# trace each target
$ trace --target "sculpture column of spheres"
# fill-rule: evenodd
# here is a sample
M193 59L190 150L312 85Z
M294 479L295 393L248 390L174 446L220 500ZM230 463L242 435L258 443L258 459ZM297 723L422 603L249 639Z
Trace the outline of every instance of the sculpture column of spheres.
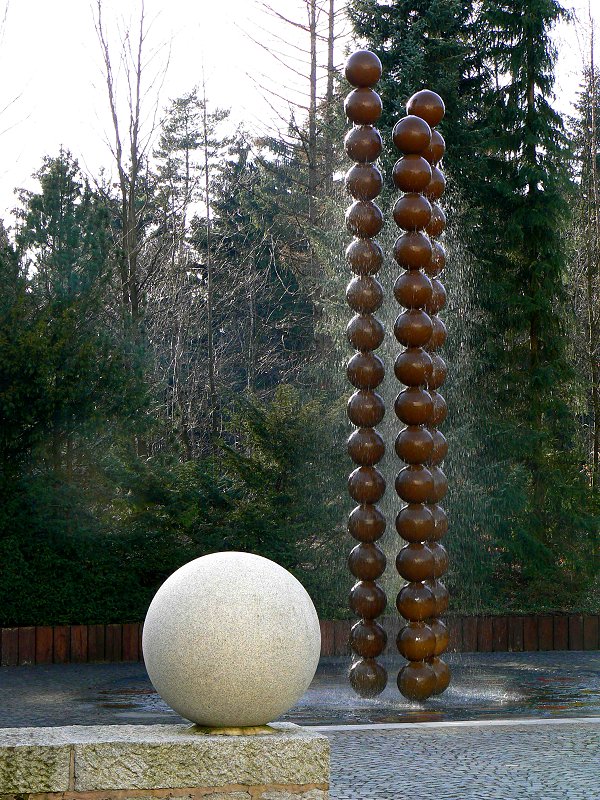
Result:
M345 138L345 151L355 163L346 173L346 186L354 201L346 213L346 228L355 237L346 250L346 258L355 275L348 285L345 295L350 308L356 312L347 327L348 339L357 352L349 361L347 371L349 381L356 388L347 405L348 417L356 428L348 439L348 453L358 467L349 475L348 486L350 495L358 504L349 516L348 531L360 543L351 551L348 562L350 571L357 580L350 593L350 607L361 619L352 628L350 638L351 648L357 657L350 671L350 682L355 691L364 697L372 697L383 691L387 682L387 671L375 660L384 650L387 640L386 632L375 620L386 608L386 595L376 581L385 571L386 557L376 543L385 531L385 518L376 504L385 492L385 480L376 466L386 450L383 439L375 427L384 418L384 401L375 390L384 379L384 363L374 352L384 340L384 327L374 314L383 303L383 289L376 276L383 262L383 251L374 238L383 226L382 212L373 201L382 189L382 175L374 163L380 155L382 144L380 134L374 126L382 112L381 98L372 88L381 76L381 63L374 53L361 49L350 56L345 67L346 79L355 88L345 99L345 114L354 125Z
M397 516L396 527L399 534L407 543L398 554L395 564L399 573L407 582L397 596L397 609L408 622L398 634L397 647L408 662L398 674L398 688L406 698L421 700L444 690L449 682L449 670L439 657L448 644L446 628L438 617L448 606L448 594L438 577L447 570L447 553L439 541L447 526L446 516L438 503L446 493L447 481L440 467L447 449L445 437L436 429L446 416L446 403L437 391L445 377L447 367L435 351L444 343L447 330L437 315L445 302L445 290L438 278L446 260L443 247L436 239L445 227L445 215L435 203L444 190L445 181L437 166L444 151L443 137L432 129L444 116L444 103L436 93L426 90L414 94L407 106L408 115L395 124L392 140L403 155L394 165L393 178L396 187L404 192L395 204L393 214L396 223L403 231L394 244L394 258L405 271L397 278L394 288L395 298L406 310L397 317L394 328L396 338L405 348L396 359L394 367L396 377L405 387L395 400L395 414L405 425L395 441L396 453L406 464L397 475L395 486L398 495L406 503Z

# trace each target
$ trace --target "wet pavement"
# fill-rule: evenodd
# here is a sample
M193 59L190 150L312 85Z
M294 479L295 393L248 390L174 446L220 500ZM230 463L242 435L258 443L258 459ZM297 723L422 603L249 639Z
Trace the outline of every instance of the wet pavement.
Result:
M600 717L600 651L585 652L561 652L456 654L446 657L453 673L453 683L443 695L421 704L409 703L400 696L395 685L395 677L401 662L388 662L390 677L388 687L378 699L363 700L355 696L346 680L348 658L323 659L313 683L299 703L282 718L305 725L323 725L418 722L502 719ZM145 724L177 722L182 720L154 692L142 663L122 664L76 664L0 668L0 727L49 726L76 724Z
M388 661L390 684L381 697L367 701L356 697L347 684L348 658L324 659L308 692L283 719L318 727L331 742L331 800L397 800L404 797L432 797L443 800L600 800L600 651L448 655L454 682L444 695L422 704L412 704L400 697L394 682L401 661ZM155 693L141 663L0 667L0 727L170 723L183 721Z

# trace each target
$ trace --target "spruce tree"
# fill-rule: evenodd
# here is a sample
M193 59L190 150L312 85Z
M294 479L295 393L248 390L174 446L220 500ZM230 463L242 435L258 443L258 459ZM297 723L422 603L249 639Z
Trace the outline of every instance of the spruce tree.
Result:
M480 277L479 299L486 312L487 327L481 340L484 360L483 392L492 392L496 403L490 421L490 448L507 463L505 484L496 487L507 575L513 582L513 598L523 605L532 594L541 602L568 605L589 577L597 522L589 513L589 501L576 443L573 407L574 376L566 354L567 297L565 292L566 266L564 231L568 215L565 199L568 183L568 154L562 120L551 105L556 55L550 30L565 13L556 0L511 0L500 5L491 1L482 3L481 14L488 56L497 80L483 98L489 133L484 162L484 179L479 183L480 203L485 212L481 229L483 270Z

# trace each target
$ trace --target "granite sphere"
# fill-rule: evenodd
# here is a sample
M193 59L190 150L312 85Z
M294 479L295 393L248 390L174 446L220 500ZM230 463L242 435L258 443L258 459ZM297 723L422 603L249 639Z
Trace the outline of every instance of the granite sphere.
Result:
M217 727L259 726L274 720L293 706L309 686L317 668L320 652L320 629L316 610L306 590L296 578L276 563L257 555L239 552L220 552L201 557L186 564L172 574L158 590L150 605L144 624L142 645L145 663L150 678L159 695L180 715L202 726Z

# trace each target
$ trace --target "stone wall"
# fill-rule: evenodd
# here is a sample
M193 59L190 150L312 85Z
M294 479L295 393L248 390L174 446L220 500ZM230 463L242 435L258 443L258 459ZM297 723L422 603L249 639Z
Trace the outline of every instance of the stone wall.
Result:
M541 614L537 615L516 615L448 616L446 620L450 633L449 652L511 652L545 650L600 650L600 616L592 614ZM137 661L142 659L141 642L141 623L122 624L20 627L0 629L0 666L10 666L34 664ZM321 656L349 655L348 638L352 620L322 620L321 625L322 643ZM388 632L389 641L387 652L395 653L395 638L401 622L399 616L390 616L379 619Z
M288 723L273 723L274 733L266 735L216 736L197 732L189 725L78 726L47 728L0 729L0 800L139 800L143 798L200 800L327 800L329 784L329 744L326 737Z

